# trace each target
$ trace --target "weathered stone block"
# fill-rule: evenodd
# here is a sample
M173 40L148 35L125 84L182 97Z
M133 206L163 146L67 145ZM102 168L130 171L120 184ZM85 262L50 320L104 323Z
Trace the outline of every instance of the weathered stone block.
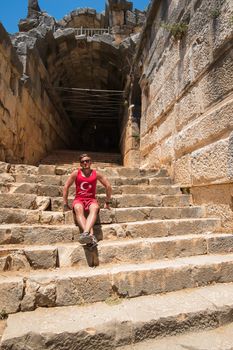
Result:
M29 262L31 267L34 269L45 269L56 268L57 264L57 248L51 248L47 249L42 247L38 248L34 247L36 248L26 248L25 247L24 252Z
M221 100L229 94L233 89L233 67L232 52L232 48L221 59L217 61L210 72L204 76L200 83L199 87L202 92L203 102L204 108L208 108L214 103Z
M196 121L176 135L175 146L176 156L179 157L188 152L192 152L192 150L203 147L202 146L210 140L216 138L221 137L221 135L233 129L233 120L232 116L233 110L233 103L231 102L227 104L211 113L203 116L197 119ZM218 122L221 120L221 123Z
M203 111L202 104L201 93L198 87L194 86L179 100L176 106L175 124L177 131L181 131L180 130L191 121L196 119L202 112Z
M60 197L59 196L63 195L62 194L62 190L61 188L57 186L47 185L38 185L38 189L37 192L39 196Z
M0 207L3 208L19 208L30 209L34 209L36 205L36 195L29 195L31 194L26 195L20 194L15 194L8 193L4 194L0 194Z
M202 186L198 187L198 186L193 187L191 191L193 196L194 203L196 203L200 205L204 205L206 208L206 215L214 217L220 217L222 224L222 230L232 232L233 226L233 213L232 208L233 188L233 184L229 183L230 184L223 184L207 186Z
M36 183L37 177L36 175L19 174L15 174L14 176L15 180L15 182L22 183Z
M3 227L5 226L0 227L0 244L36 244L34 245L43 244L51 244L61 242L68 242L77 241L79 233L80 233L78 227L62 226L39 226L33 225L35 226L27 226Z
M188 206L192 204L192 197L189 195L178 195L176 196L164 196L162 199L162 205L166 207L172 206L170 207L181 206Z
M172 136L163 141L160 147L161 152L160 155L160 160L162 164L171 163L173 160L175 156L174 147L174 137Z
M175 159L174 168L174 178L175 182L180 184L182 186L187 186L187 187L191 186L192 182L191 174L192 176L191 169L191 158L190 154L188 154L176 160Z
M165 259L163 258L171 259L175 257L181 257L199 255L207 254L207 245L205 239L200 237L200 238L193 239L195 238L179 239L172 239L154 243L151 244L152 255L152 259Z
M37 307L51 307L55 306L56 294L56 286L53 282L48 280L44 281L39 281L31 279L27 279L26 284L25 293L22 301L21 306L22 311L29 311L33 310Z
M60 186L61 184L61 178L60 176L48 175L42 175L37 177L35 182L36 182L43 185L50 186Z
M38 172L39 174L44 175L53 175L55 174L56 166L54 165L39 165Z
M114 214L114 222L120 223L120 222L139 221L145 220L145 219L149 217L150 210L145 209L147 208L143 208L139 209L139 207L136 211L133 209L124 209L116 210Z
M105 300L111 296L111 291L112 291L110 275L105 273L103 274L98 274L88 277L75 277L75 275L68 279L64 278L60 279L56 282L57 290L57 296L56 303L58 306L69 305L73 305L94 302Z
M49 212L43 212L43 210L40 214L40 222L41 224L52 225L56 225L63 224L65 221L63 213Z
M231 154L232 145L231 138L226 138L228 139L221 140L211 144L211 145L204 147L192 153L191 158L191 164L193 184L202 184L226 182L230 181L233 177L232 163Z
M25 210L15 209L7 209L3 208L5 209L0 209L0 223L3 224L9 224L14 223L16 224L25 223L27 218L27 214Z
M1 174L0 172L0 183L6 184L9 183L15 182L15 180L13 176L11 174L3 173Z
M22 184L17 187L16 188L14 192L14 193L31 194L37 194L38 190L38 185L36 184L30 184L24 183L26 184Z
M211 52L212 50L211 45L211 41L208 34L209 34L209 26L207 25L203 25L204 19L204 18L203 19L203 23L202 21L201 27L198 28L198 40L194 41L192 45L191 46L190 57L191 55L191 64L189 69L192 71L192 78L191 76L192 81L196 81L202 72L210 65L212 61L212 57ZM203 18L205 14L202 14ZM192 22L195 23L196 25L196 22Z
M11 165L10 169L10 173L19 174L32 174L37 175L38 171L38 168L35 166L26 165L22 164L17 164L15 165Z
M51 202L50 198L48 197L43 197L37 196L36 199L36 204L35 209L41 210L45 210L50 206Z
M23 250L18 250L14 251L14 249L9 249L9 251L3 249L1 252L0 263L0 270L6 272L6 271L10 271L29 270L30 266L24 254Z
M151 250L150 244L146 242L138 242L135 246L135 243L126 241L121 244L110 244L107 246L100 246L99 251L99 264L127 263L126 262L130 263L138 263L144 261L150 260L152 255Z
M0 292L1 296L0 301L0 311L6 310L4 311L7 313L13 313L19 311L20 307L20 304L23 297L24 285L23 278L19 277L14 277L6 281L2 276L0 283Z

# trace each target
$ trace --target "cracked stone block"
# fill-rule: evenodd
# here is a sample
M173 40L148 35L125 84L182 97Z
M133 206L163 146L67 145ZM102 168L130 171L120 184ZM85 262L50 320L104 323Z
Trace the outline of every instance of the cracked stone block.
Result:
M2 277L1 276L0 283L0 311L5 310L6 313L14 313L19 311L20 309L21 299L22 301L24 290L24 285L23 278L21 277L14 277L7 279L7 281Z

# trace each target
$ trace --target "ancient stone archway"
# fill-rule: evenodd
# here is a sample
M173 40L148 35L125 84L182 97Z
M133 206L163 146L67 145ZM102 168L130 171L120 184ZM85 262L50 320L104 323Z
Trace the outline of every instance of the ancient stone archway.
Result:
M26 162L36 164L54 149L73 149L103 151L101 150L116 151L123 150L123 132L127 115L129 96L129 85L136 45L140 37L139 33L145 18L145 13L132 9L132 3L124 0L119 1L107 0L105 14L99 14L93 9L76 9L59 21L46 13L41 8L37 0L28 0L28 17L19 23L19 32L9 36L0 24L1 37L0 44L3 73L6 77L2 97L1 95L3 119L0 127L4 130L0 145L0 160ZM5 120L9 120L9 114L13 123L6 125ZM3 69L10 63L7 73Z
M132 60L135 51L136 43L139 38L138 32L143 22L144 17L140 17L140 12L132 10L132 3L125 1L108 1L105 14L98 14L94 9L78 9L73 11L58 22L46 13L42 12L37 1L29 1L28 18L19 22L20 31L12 39L13 43L24 66L24 76L27 82L35 85L36 94L41 96L43 105L44 91L58 112L63 124L62 130L66 135L64 148L97 151L107 150L111 152L119 152L120 138L124 124L123 120L128 100L124 91L131 70Z
M111 151L118 151L121 117L124 106L124 96L123 91L126 75L126 71L124 71L124 61L122 58L124 50L113 45L112 37L107 36L107 39L96 37L88 38L83 36L77 37L74 31L70 31L69 35L64 35L64 31L55 36L56 50L50 57L50 61L46 63L52 85L53 85L71 122L74 134L73 141L71 148L80 149L101 151L104 149Z

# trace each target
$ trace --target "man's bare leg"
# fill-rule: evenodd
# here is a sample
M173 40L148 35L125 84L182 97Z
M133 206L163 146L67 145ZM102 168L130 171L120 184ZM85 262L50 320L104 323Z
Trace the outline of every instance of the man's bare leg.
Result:
M86 219L84 215L84 209L82 204L79 203L74 206L74 209L75 215L78 225L83 229L81 230L85 231Z
M95 208L90 208L90 211L88 216L89 218L89 224L87 224L87 220L84 214L84 210L83 205L79 203L74 206L75 215L78 225L82 228L83 232L80 236L79 242L82 244L86 244L93 243L93 239L94 235L93 227L97 217L97 214L95 215ZM94 204L91 206L97 206L97 213L99 209L98 205ZM92 225L91 227L89 226Z
M94 203L89 206L89 212L88 217L87 217L85 226L84 231L86 232L90 232L92 236L94 234L93 231L93 227L96 221L99 210L99 205Z

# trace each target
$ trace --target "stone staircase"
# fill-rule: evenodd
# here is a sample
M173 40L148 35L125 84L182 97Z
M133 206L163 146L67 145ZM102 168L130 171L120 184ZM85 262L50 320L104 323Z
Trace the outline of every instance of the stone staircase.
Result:
M55 150L51 153L45 158L41 161L41 164L50 164L69 165L75 166L75 165L79 166L79 159L80 155L84 153L88 153L88 154L94 161L93 165L100 166L108 167L111 166L117 166L121 164L122 163L122 159L120 154L118 153L110 153L82 151L70 150L68 150L70 151L58 149L60 150Z
M113 202L111 211L102 209L95 227L95 233L99 240L98 251L91 252L78 244L79 229L75 226L72 212L62 212L62 188L74 165L43 164L38 167L0 163L0 319L9 314L8 320L0 320L1 350L38 350L47 349L66 350L107 349L112 348L121 350L166 349L166 344L171 344L176 334L205 330L212 329L229 324L233 317L233 247L233 235L221 232L221 223L219 219L206 217L204 208L193 206L191 196L181 192L178 186L172 184L165 170L145 170L124 168L100 159L100 171L110 179L113 187ZM102 205L105 197L103 188L98 186L98 199ZM182 339L177 346L167 348L181 349ZM189 333L189 339L197 337L196 333ZM70 202L74 191L73 187L70 192ZM207 334L205 339L213 339ZM229 348L216 347L216 350Z

